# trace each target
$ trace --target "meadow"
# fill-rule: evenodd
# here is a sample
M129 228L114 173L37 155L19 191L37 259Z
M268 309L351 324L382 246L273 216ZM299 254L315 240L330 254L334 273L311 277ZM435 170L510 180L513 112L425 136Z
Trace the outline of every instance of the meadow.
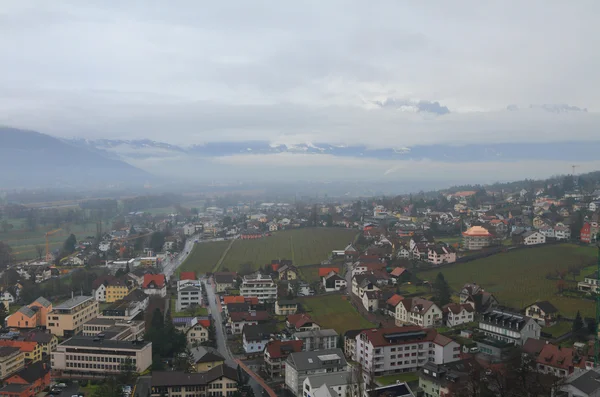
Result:
M199 243L195 244L192 251L183 263L178 267L177 272L178 274L182 271L194 271L198 274L201 274L211 272L213 268L217 263L230 243L230 241L217 241L215 242Z
M331 328L336 330L338 334L342 335L349 330L375 327L375 325L363 317L351 304L346 295L335 294L331 295L299 298L298 300L302 305L305 310L312 318L317 323L324 329Z
M595 317L595 303L591 300L565 297L558 294L557 280L545 278L547 274L568 270L569 266L578 265L592 261L596 258L596 247L585 247L572 244L560 244L522 249L499 254L465 263L446 266L441 268L418 273L419 278L433 282L437 274L441 272L453 290L458 293L464 284L470 282L476 282L486 290L494 294L502 305L520 309L538 300L548 300L559 310L562 315L573 318L578 310L584 316ZM569 288L575 287L576 282L569 274L566 283Z
M322 261L328 259L332 250L343 250L354 238L357 232L356 230L339 228L305 228L276 232L270 236L255 240L236 240L227 254L221 266L230 270L239 270L241 264L249 264L253 269L257 269L269 263L274 259L291 259L296 266L300 266L312 264L318 264Z

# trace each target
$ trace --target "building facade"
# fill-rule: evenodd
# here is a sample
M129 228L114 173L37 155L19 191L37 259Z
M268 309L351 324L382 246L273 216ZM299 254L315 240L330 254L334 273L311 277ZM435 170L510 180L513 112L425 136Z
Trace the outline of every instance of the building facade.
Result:
M83 329L83 325L90 320L98 316L99 312L99 303L95 300L93 296L74 296L74 297L54 307L47 315L47 329L53 334L60 337L69 337L80 333Z
M277 300L277 286L270 276L258 273L255 275L244 276L240 289L240 295L246 297L257 297L260 303L273 302Z

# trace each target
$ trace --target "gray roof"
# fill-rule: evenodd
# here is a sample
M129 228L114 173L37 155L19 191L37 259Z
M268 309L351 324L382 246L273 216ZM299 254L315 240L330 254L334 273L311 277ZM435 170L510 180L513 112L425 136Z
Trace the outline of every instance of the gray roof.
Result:
M45 298L41 296L34 301L40 304L45 307L47 307L51 305L51 302Z
M226 365L221 365L202 373L186 373L178 371L154 371L152 374L151 385L155 387L184 386L205 385L222 377L230 379L237 382L237 370Z
M111 340L88 336L75 336L60 344L61 346L84 347L111 349L118 349L141 350L151 343L147 341L135 342L137 341L125 341Z
M87 325L106 325L111 326L115 324L116 324L117 320L115 319L99 317L94 317L96 318L91 319L84 324Z
M189 286L184 287L178 290L181 292L195 292L200 291L200 287L193 286L189 285L191 286Z
M90 296L80 295L82 296L74 296L74 297L67 300L54 307L53 309L60 310L69 310L79 305L88 300L94 299L92 298L94 297Z
M28 317L32 317L35 315L35 311L30 308L27 306L23 306L17 311L27 316Z
M322 386L314 389L312 389L311 394L313 397L337 397L339 396L337 392L330 387L326 385Z
M310 382L311 388L317 388L323 385L332 386L345 385L349 383L352 378L352 373L349 371L341 371L339 372L327 373L313 374L308 376L307 378Z
M341 349L338 348L334 349L330 349L317 351L297 352L292 353L288 356L287 363L298 371L306 371L324 368L337 368L341 366L345 367L347 364L344 354ZM328 363L325 361L339 359L340 363Z
M293 336L299 339L311 337L321 337L338 336L338 333L333 329L319 329L317 330L313 330L297 332L293 334Z
M0 346L0 357L4 357L9 356L15 353L20 351L21 350L17 347L4 346Z
M221 354L216 349L209 347L199 346L190 350L195 363L213 362L218 361L223 361L225 360Z
M596 391L600 390L600 377L599 368L594 370L588 370L584 372L577 372L568 378L565 383L572 386L576 388L582 392L588 395L592 395Z

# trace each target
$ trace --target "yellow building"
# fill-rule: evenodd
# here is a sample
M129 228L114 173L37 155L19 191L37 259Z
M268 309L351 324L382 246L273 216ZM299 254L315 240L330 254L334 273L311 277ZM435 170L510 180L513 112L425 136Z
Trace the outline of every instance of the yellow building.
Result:
M92 319L97 317L99 313L99 303L91 296L74 296L74 297L54 307L47 315L47 329L53 334L59 337L70 337L79 333L83 330L83 324Z
M26 341L36 342L40 346L42 354L50 355L51 352L55 350L58 345L58 339L55 335L42 331L36 330L34 331L30 331L22 335L23 340Z
M41 345L36 342L31 341L15 340L0 340L0 347L14 347L19 348L24 355L26 361L34 363L42 360L42 356L43 350Z
M23 354L18 347L2 346L0 349L0 379L4 379L10 375L24 368L25 358L24 352Z
M225 360L216 349L207 347L199 346L190 350L193 358L194 366L196 372L206 372L225 363Z
M296 314L298 305L296 301L281 300L277 300L275 306L275 313L276 315L285 316Z
M129 293L129 289L126 283L121 280L117 279L109 282L106 286L106 303L113 303L119 300L121 300Z

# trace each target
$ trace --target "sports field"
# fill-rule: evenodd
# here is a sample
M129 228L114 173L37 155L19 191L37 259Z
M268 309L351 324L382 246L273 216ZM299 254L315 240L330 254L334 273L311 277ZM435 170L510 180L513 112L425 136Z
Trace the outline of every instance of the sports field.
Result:
M557 271L566 271L572 265L580 265L596 258L596 249L592 247L584 247L572 244L560 244L517 250L506 253L497 254L489 257L419 273L419 278L433 282L438 272L442 272L450 285L457 293L465 283L476 282L499 299L500 304L520 309L537 300L548 300L557 307L562 315L573 318L579 309L582 315L591 317L595 316L595 306L593 301L589 300L561 296L557 294L557 280L546 279L546 274ZM568 288L575 287L576 282L572 281L572 277L568 275L566 283Z

